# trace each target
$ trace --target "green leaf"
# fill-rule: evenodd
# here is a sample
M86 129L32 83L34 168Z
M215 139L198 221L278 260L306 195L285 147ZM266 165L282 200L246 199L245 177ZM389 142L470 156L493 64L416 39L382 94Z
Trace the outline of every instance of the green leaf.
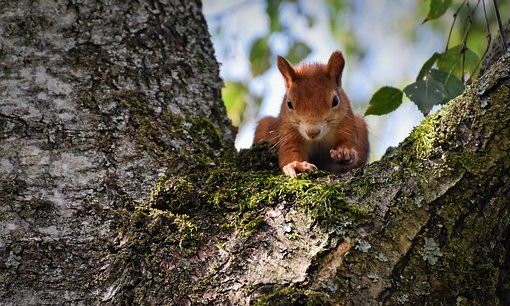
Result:
M442 83L438 81L431 79L427 79L423 80L419 80L411 84L404 88L404 92L410 100L414 102L418 107L421 112L425 115L429 113L433 106L443 102L447 95L446 91Z
M462 79L463 56L462 55L462 45L457 45L441 54L437 61L437 65L438 69L446 72L454 74L457 78ZM472 73L476 70L479 60L478 56L470 49L466 48L465 52L464 67L464 73L468 72Z
M242 120L245 108L248 95L248 89L242 83L238 82L226 82L225 86L222 90L222 96L225 106L227 110L227 115L231 120L234 126L239 126Z
M262 74L270 68L270 54L271 54L268 43L268 36L263 38L259 39L254 42L250 51L250 59L252 71L253 76L257 76Z
M436 19L442 16L452 4L452 0L430 0L429 3L429 7L426 19L422 22L424 23L427 21L431 20Z
M440 55L439 53L435 52L424 64L421 69L416 79L416 81L423 79L425 75L430 69L434 64L436 62Z
M270 27L270 33L281 31L283 27L282 26L279 16L279 9L280 3L283 1L279 0L269 0L267 1L266 12L269 19Z
M442 83L446 91L446 99L441 103L445 103L461 94L464 90L464 85L461 80L460 80L452 74L447 73L436 69L431 69L429 72L430 77L439 82Z
M286 57L289 62L294 63L298 63L308 56L311 52L311 50L307 45L302 42L298 42L294 44L293 45L289 50Z
M403 92L399 89L391 87L383 87L376 92L372 97L369 103L369 106L364 115L383 115L391 112L398 108L402 104Z

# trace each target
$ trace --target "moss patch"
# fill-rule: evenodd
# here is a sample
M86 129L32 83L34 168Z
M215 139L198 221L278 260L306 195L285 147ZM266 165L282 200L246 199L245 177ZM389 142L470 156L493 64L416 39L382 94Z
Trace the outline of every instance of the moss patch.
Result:
M142 262L146 265L151 265L150 270L155 272L162 268L158 266L170 253L189 257L201 250L215 237L226 237L234 230L242 237L248 238L266 225L265 214L268 208L284 202L308 214L320 226L348 229L373 218L373 212L367 207L359 207L348 202L342 190L342 183L334 181L327 173L319 172L305 175L300 179L291 179L283 175L278 168L276 154L266 144L239 153L212 160L215 165L205 170L203 164L197 164L179 174L169 174L161 179L154 188L149 199L141 203L133 203L120 213L117 219L118 232L124 244L115 264L118 270L137 275L139 270L128 266L133 262ZM321 295L311 296L309 291L289 294L291 299L305 295L309 296L305 305L315 305ZM197 290L191 281L180 281L184 293ZM262 168L265 163L266 171L249 170L253 168ZM115 271L110 277L114 278L120 277Z
M183 171L189 172L200 168L205 169L215 165L218 158L233 154L233 150L225 141L218 126L207 119L183 115L175 115L171 111L163 109L156 111L154 106L147 99L142 92L135 90L120 90L104 95L98 93L88 92L83 94L80 100L81 105L92 112L109 118L115 115L120 116L128 115L130 134L144 151L154 156L156 160L161 162L163 166L167 166L175 173ZM109 131L104 131L104 138L97 141L104 143L100 147L108 148L111 142ZM105 109L105 105L110 105L110 108ZM194 140L191 146L190 139ZM98 126L102 125L99 121Z
M194 215L200 219L206 211L214 216L223 229L235 229L242 233L249 234L264 225L263 213L266 207L275 205L282 202L291 203L309 215L318 223L325 226L336 224L337 225L353 224L361 220L373 218L373 213L366 207L361 207L348 203L342 191L343 185L328 179L328 174L320 172L312 174L306 174L300 179L291 179L285 176L276 167L269 171L244 171L235 166L250 167L247 161L254 160L257 164L260 160L252 157L246 150L237 155L232 157L236 159L234 163L225 160L216 162L216 169L207 171L191 171L191 173L169 176L158 182L152 192L149 200L136 206L136 209L147 209L146 217L150 217L154 215L153 211L162 211L172 218L181 214ZM263 160L271 160L275 154L266 147L266 151L261 147L257 147L251 153L257 155ZM192 218L187 221L194 222ZM190 226L186 228L196 228Z
M309 306L330 305L334 305L327 295L323 293L311 290L305 290L293 287L277 286L267 293L261 294L253 304L255 306L267 306L272 305L277 306L281 305L282 306L292 305L299 306Z
M419 158L423 159L429 157L432 150L434 148L436 137L437 126L439 122L439 116L438 113L427 116L423 122L412 132L407 141L411 142L413 147L413 155Z

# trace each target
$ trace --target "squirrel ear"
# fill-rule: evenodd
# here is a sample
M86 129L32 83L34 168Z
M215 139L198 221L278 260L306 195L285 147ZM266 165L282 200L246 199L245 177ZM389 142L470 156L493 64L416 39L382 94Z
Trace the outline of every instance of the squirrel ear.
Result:
M277 61L277 65L281 73L284 78L286 87L289 88L291 84L296 78L296 73L293 67L286 59L281 56L278 56Z
M343 56L341 52L339 51L334 51L331 55L327 65L327 71L330 78L335 81L338 86L341 86L341 79L343 70L345 65L345 61Z

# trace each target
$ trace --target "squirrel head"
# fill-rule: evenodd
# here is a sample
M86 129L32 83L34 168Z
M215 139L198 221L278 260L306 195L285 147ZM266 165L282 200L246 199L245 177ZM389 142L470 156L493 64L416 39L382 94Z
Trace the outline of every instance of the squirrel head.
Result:
M284 58L278 55L278 67L285 81L286 91L281 109L281 116L286 124L290 124L296 128L304 139L311 141L320 141L329 135L334 129L336 125L340 124L343 118L351 112L349 102L346 95L341 88L341 82L342 74L345 64L344 57L340 51L336 51L332 53L327 64L305 64L294 67Z

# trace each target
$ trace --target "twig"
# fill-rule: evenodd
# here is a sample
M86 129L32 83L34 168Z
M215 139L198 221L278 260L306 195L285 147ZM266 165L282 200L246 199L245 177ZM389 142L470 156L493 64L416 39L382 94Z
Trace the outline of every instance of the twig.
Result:
M457 18L460 11L465 4L467 0L464 0L460 6L458 7L456 11L453 15L454 18L451 26L450 29L446 45L445 49L445 53L448 50L451 37L452 32Z
M499 8L497 2L497 0L493 0L494 7L498 24L500 35L503 45L504 50L507 51L507 47L506 42L505 32L501 22L501 16L500 18Z
M488 52L489 51L492 40L492 37L489 22L486 9L485 0L482 0L482 2L484 13L486 23L487 31L487 44L486 48L477 65L474 71L478 71L479 68L483 60ZM470 82L471 81L474 75L474 73L473 72L470 76L470 79L467 81Z
M482 0L478 0L477 4L476 5L472 11L469 11L469 1L468 4L468 9L467 24L467 28L465 31L462 48L461 47L462 63L462 72L461 79L463 83L465 81L464 77L465 71L465 55L467 48L467 41L471 28L472 25L474 12L476 11L481 1Z

